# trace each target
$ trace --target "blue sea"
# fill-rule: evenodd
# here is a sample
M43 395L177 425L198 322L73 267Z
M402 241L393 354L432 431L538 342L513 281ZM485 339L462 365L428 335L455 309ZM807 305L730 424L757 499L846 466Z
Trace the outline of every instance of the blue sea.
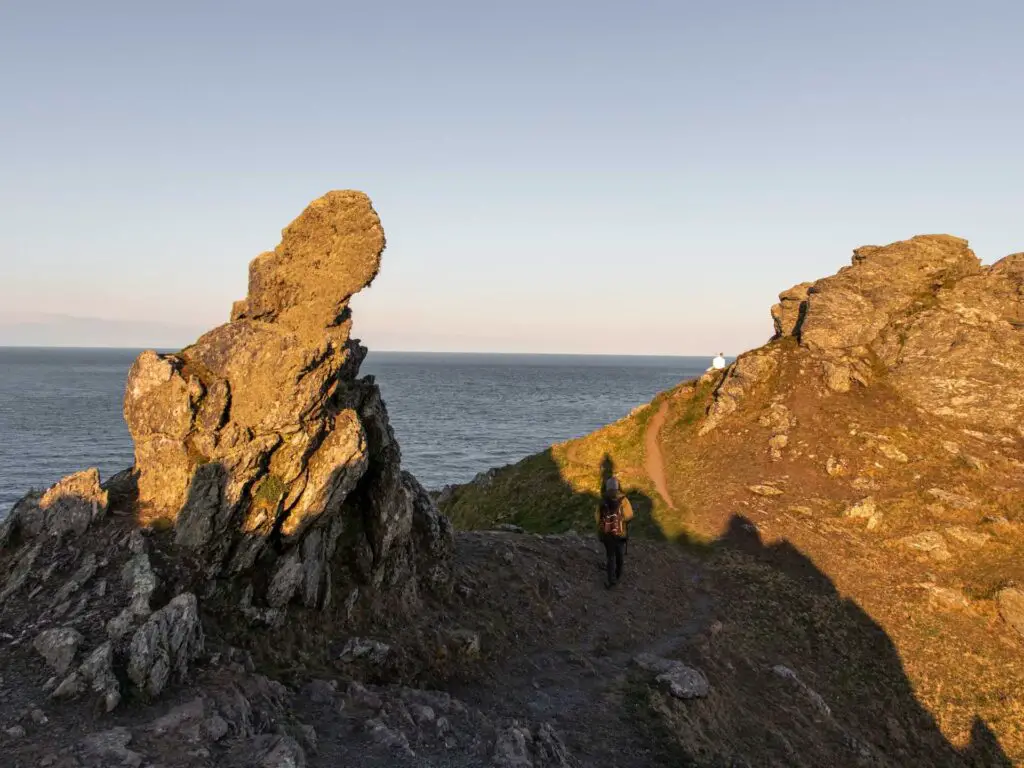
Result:
M556 442L579 436L620 418L661 391L702 372L709 365L709 358L407 353L370 352L361 372L374 375L381 387L403 454L403 464L431 489L469 480L478 472L517 461ZM132 464L132 444L120 410L126 375L139 350L0 348L0 518L30 488L43 489L70 472L97 465L103 478Z

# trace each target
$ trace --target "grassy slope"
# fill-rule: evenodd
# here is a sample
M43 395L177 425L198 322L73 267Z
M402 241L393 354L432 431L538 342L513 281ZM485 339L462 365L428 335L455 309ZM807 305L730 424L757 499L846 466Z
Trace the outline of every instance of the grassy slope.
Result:
M512 465L498 469L490 480L458 488L441 506L458 528L469 530L490 528L499 523L514 523L534 532L554 533L591 530L602 477L602 466L608 457L637 513L637 519L630 532L638 535L675 537L684 531L687 514L685 507L672 512L657 492L644 467L644 437L650 421L662 404L670 403L670 416L662 432L690 434L706 408L712 391L711 383L699 386L692 382L686 382L657 396L651 403L616 422L583 437L561 443Z

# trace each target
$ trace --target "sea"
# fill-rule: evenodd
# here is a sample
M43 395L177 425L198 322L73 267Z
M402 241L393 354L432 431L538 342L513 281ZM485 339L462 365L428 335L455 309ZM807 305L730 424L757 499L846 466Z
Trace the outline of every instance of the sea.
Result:
M552 444L584 434L619 419L660 392L703 372L711 361L706 357L670 357L370 352L361 372L376 376L402 449L403 463L430 490L470 480L479 472L513 463ZM0 519L28 489L44 489L64 475L95 465L104 478L132 464L133 448L122 414L122 397L128 369L140 350L108 349L0 348Z

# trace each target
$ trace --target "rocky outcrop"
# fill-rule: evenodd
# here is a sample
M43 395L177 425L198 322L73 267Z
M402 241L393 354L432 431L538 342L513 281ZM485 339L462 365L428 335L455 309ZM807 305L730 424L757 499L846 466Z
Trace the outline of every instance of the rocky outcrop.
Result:
M778 366L779 351L777 347L766 346L740 356L726 371L715 390L713 399L699 434L704 435L712 431L728 416L737 411L742 400L749 395L752 390L769 379Z
M400 469L400 455L377 384L357 374L367 350L351 337L350 297L371 283L379 269L385 235L367 196L354 192L333 192L313 202L283 233L281 245L251 262L248 297L234 306L230 321L175 355L141 354L130 370L123 411L135 444L139 508L142 521L173 526L177 544L197 554L208 576L245 584L238 597L251 615L275 622L292 601L318 609L330 603L334 581L379 585L411 580L421 563L432 586L443 586L451 542L450 528L414 478ZM243 574L258 572L270 578L245 581Z
M797 285L779 294L780 302L771 308L771 314L775 328L775 337L792 336L797 334L806 312L808 291L812 284L805 282Z
M47 671L46 694L59 701L90 698L99 711L115 709L129 692L135 701L158 697L171 683L188 679L197 662L207 657L207 626L215 628L217 646L246 637L256 623L293 638L310 617L288 624L290 612L313 611L323 619L321 653L327 654L333 630L349 622L394 624L420 607L425 590L444 594L451 574L452 527L414 477L401 469L401 453L376 383L358 372L367 350L351 336L350 298L377 275L385 240L380 222L365 194L334 191L317 200L284 230L281 245L251 262L247 299L235 304L230 320L176 354L142 353L131 368L125 390L124 415L135 443L135 466L102 485L96 468L69 476L44 492L24 496L0 526L0 635L32 650L24 658Z
M66 477L41 494L29 494L18 502L0 526L0 549L24 541L50 537L58 539L68 535L79 536L85 532L93 521L106 513L108 506L108 492L101 487L98 470L93 468Z
M991 430L1011 430L1024 420L1024 268L1024 254L1011 255L989 267L982 267L965 240L945 235L925 235L884 246L867 246L855 249L852 264L832 276L810 284L803 283L779 295L781 302L772 309L777 338L792 336L813 356L826 389L845 393L857 384L868 386L879 373L903 396L924 412Z

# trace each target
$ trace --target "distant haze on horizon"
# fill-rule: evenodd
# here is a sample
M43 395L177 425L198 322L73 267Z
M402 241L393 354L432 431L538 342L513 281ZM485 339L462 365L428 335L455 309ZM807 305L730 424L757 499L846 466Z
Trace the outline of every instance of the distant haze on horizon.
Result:
M1020 62L1024 4L1018 2L706 3L660 0L644 3L321 2L213 4L191 0L170 4L41 0L0 9L0 345L181 346L226 319L233 301L245 295L248 261L277 244L281 230L307 203L330 189L359 188L371 196L388 239L381 275L354 303L355 334L374 350L734 355L765 342L772 332L768 311L780 290L836 272L858 246L941 232L966 237L985 264L1024 248L1024 67Z

